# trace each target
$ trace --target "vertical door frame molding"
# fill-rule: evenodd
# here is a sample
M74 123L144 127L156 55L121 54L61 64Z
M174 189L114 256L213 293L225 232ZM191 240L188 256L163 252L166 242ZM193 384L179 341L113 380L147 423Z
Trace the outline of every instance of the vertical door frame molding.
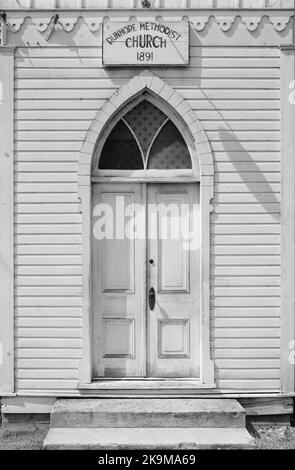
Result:
M92 163L97 143L113 116L132 100L145 91L149 91L153 95L159 98L174 110L188 129L195 147L192 157L197 158L197 162L193 162L193 168L199 168L200 196L201 252L200 307L201 317L200 322L202 338L201 337L200 373L202 385L215 386L214 379L214 365L210 352L210 214L212 210L211 201L214 195L214 168L212 151L206 134L188 102L176 91L160 78L148 70L145 70L127 82L109 98L98 112L86 134L80 153L78 172L78 194L81 201L82 223L82 271L83 307L82 357L79 370L79 385L91 384L92 378L92 346L91 341L92 326L91 303L91 183Z
M1 232L0 255L1 259L0 268L0 276L1 280L0 287L1 308L0 315L0 396L6 396L14 394L14 59L15 47L5 46L0 46L0 172L1 176L0 193L0 216L2 227Z
M295 125L295 79L295 44L291 45L281 46L281 149L281 178L282 182L281 195L281 244L282 248L281 259L281 284L282 288L281 297L281 393L295 393L295 387L294 354L295 344L295 235Z

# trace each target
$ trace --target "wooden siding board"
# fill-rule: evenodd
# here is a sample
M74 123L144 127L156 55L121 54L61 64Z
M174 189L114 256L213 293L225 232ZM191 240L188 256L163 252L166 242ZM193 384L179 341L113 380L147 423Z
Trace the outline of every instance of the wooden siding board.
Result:
M211 223L212 256L211 261L212 290L211 307L212 353L216 361L217 386L232 391L279 391L280 379L278 360L280 344L280 236L280 57L278 48L256 47L201 47L192 46L192 67L182 71L156 69L156 73L173 87L188 101L207 132L214 154L216 178ZM97 48L48 48L17 49L15 90L16 96L16 219L17 327L16 347L17 367L17 388L22 391L74 391L77 384L77 361L81 353L81 262L80 251L81 217L77 194L77 165L81 143L98 109L135 71L106 71L101 68L101 50ZM66 361L67 377L61 375L63 357ZM38 213L37 202L42 210Z

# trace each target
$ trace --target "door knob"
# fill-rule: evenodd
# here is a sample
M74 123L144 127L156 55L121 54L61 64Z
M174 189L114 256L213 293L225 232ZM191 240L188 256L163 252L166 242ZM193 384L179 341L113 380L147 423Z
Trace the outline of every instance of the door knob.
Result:
M148 299L149 297L149 306L150 310L154 310L155 304L155 290L152 286L149 290Z

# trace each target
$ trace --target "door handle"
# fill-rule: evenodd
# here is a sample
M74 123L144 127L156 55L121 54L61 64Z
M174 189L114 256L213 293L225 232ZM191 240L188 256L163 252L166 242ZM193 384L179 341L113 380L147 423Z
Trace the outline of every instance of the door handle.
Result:
M150 310L154 310L156 297L155 292L155 290L152 286L149 290L148 298L149 300L149 306Z

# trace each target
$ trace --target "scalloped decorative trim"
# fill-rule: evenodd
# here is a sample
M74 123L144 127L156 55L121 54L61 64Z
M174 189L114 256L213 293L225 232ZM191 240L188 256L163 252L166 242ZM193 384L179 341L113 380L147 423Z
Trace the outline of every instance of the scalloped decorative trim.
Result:
M192 27L198 32L205 31L210 19L217 24L222 31L226 33L230 31L239 18L242 23L249 32L257 31L264 17L273 26L274 30L280 33L285 30L291 20L295 16L290 11L280 15L274 14L266 14L262 11L260 16L255 12L248 11L246 15L240 14L228 14L219 15L208 12L205 14L201 14L196 17L190 17L189 20ZM57 31L60 27L66 32L70 32L74 29L80 17L89 30L94 33L99 30L104 19L109 19L109 17L105 16L82 13L70 15L67 11L65 17L61 12L56 28ZM41 15L39 11L37 15L30 15L21 17L19 12L14 19L9 17L7 21L9 31L15 33L20 31L24 25L26 19L30 19L40 33L44 33L49 26L52 18L51 12ZM173 17L168 19L162 17L163 21L176 21L178 18Z

